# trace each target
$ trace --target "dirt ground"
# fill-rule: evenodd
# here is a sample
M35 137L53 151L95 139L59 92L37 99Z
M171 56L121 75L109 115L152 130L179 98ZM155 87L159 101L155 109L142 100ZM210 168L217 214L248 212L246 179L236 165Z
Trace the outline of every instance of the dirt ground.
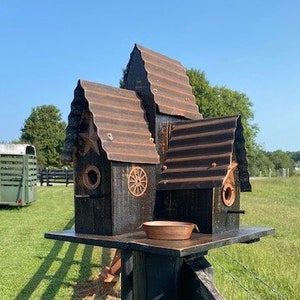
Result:
M79 300L114 300L121 299L121 281L119 277L116 282L104 283L101 275L99 274L93 278L80 282L76 286L74 290L74 299Z

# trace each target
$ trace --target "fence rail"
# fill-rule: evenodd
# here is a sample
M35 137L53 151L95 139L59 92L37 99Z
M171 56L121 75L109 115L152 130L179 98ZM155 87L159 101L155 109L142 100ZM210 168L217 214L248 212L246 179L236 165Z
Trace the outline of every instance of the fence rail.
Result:
M69 184L74 182L73 174L73 170L63 169L50 169L52 170L47 169L39 170L38 177L41 187L45 182L47 186L50 186L56 183L63 183L67 186Z

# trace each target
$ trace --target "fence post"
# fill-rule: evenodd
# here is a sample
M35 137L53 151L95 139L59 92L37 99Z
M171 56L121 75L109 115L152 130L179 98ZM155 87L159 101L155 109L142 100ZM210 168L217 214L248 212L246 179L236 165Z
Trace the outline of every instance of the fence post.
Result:
M49 182L49 168L46 168L46 185L49 186L50 185Z
M40 184L42 186L43 186L43 182L44 178L43 179L44 174L43 169L39 169Z
M65 172L65 176L66 186L67 187L69 183L68 172L68 168L66 167L64 167Z

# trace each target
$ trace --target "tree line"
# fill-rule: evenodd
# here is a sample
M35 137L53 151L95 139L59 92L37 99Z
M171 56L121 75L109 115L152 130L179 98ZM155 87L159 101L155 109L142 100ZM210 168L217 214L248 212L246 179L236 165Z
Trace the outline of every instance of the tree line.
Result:
M300 161L300 151L296 152L286 152L279 150L272 152L267 152L255 141L259 130L258 124L253 123L254 115L252 108L253 105L247 95L241 92L235 91L223 86L211 86L203 71L190 68L187 72L197 104L204 118L228 116L233 115L241 115L244 132L250 176L267 176L271 173L274 174L281 169L289 169L289 176L294 174L295 167ZM21 133L20 139L14 142L29 143L36 147L38 159L39 168L62 168L62 163L59 158L64 145L66 122L62 120L62 116L60 110L53 105L42 105L32 109L30 116L25 121ZM123 78L120 81L120 87L122 87Z

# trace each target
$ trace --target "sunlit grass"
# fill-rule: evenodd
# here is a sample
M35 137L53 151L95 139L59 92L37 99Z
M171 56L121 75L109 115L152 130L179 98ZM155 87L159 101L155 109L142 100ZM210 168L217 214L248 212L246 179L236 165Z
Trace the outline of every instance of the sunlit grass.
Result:
M99 247L94 247L44 239L44 232L55 231L74 227L73 187L57 186L50 187L38 187L38 200L28 207L18 208L6 208L0 207L0 238L1 242L0 253L0 284L0 300L47 299L74 299L74 290L77 285L97 275L102 265L109 263L108 252ZM257 180L252 181L253 193L241 193L241 208L245 210L247 214L241 216L241 225L265 227L272 227L276 229L275 235L262 238L260 242L252 244L237 244L210 251L206 257L215 268L215 284L226 299L280 299L281 294L287 299L300 299L299 282L300 269L299 265L300 257L300 176L291 178L280 178ZM275 292L252 276L254 274L271 286ZM237 281L241 282L244 289L238 285ZM245 268L249 269L253 274L248 273Z
M300 269L299 265L300 257L300 237L299 233L300 225L300 177L294 177L290 178L280 178L257 180L252 181L253 193L241 193L241 206L247 213L241 217L241 225L265 227L271 227L277 229L274 235L262 238L260 242L248 245L240 244L217 249L209 252L208 258L215 269L215 281L216 285L223 295L228 299L282 299L282 297L289 299L300 299L300 291L299 287L300 277ZM235 259L254 273L249 276L249 272L244 270L240 265L235 263L233 259ZM238 281L242 283L245 288L245 290L239 286ZM230 270L230 275L224 270ZM258 275L258 279L254 277Z
M38 187L38 200L28 207L18 208L0 207L0 236L1 240L0 257L1 263L0 274L1 278L0 282L1 300L12 299L71 299L75 287L78 281L88 278L99 271L101 260L102 248L61 242L44 239L44 233L48 231L54 231L71 228L74 223L73 191L72 187L58 186Z

